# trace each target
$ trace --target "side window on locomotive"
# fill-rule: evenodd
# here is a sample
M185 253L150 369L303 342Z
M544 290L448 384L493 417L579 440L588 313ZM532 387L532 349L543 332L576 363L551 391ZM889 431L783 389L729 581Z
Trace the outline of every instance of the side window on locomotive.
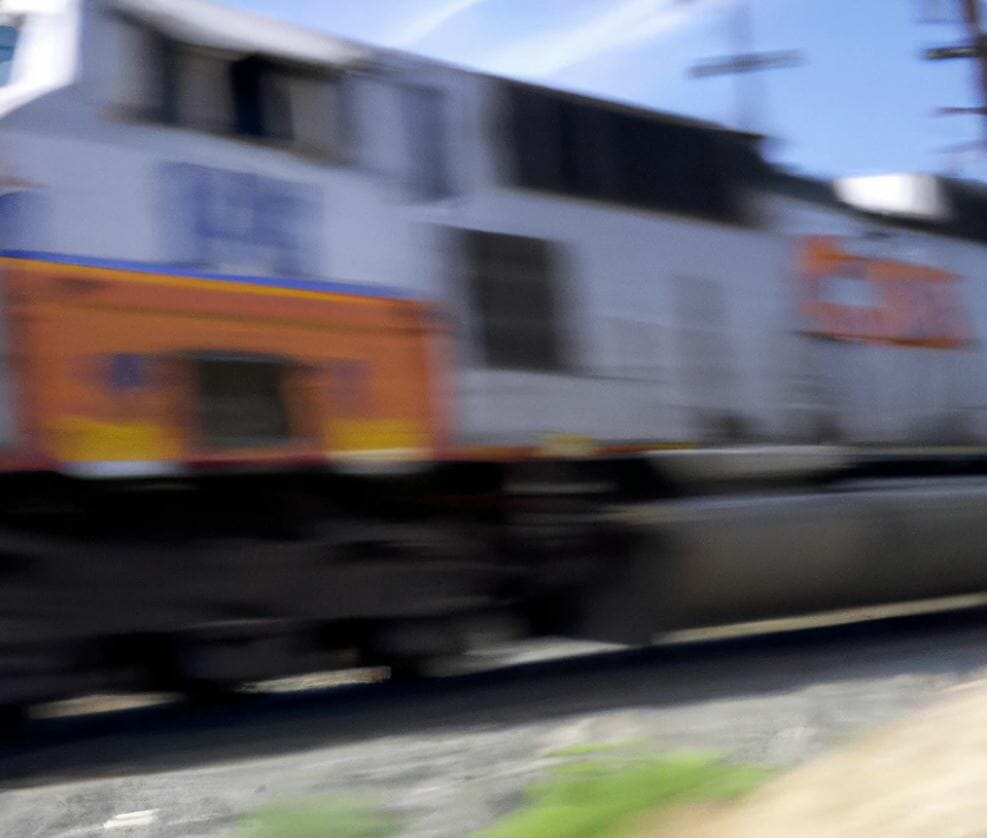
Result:
M215 134L265 140L300 152L338 158L342 148L339 78L330 68L300 68L274 55L231 55L227 49L215 49L203 44L182 43L149 23L120 14L113 17L113 69L110 94L113 104L127 115Z
M530 189L738 224L744 220L736 186L738 170L752 166L755 161L743 140L724 132L513 83L507 89L506 145L515 184Z
M519 236L472 231L464 234L468 290L471 311L485 364L494 368L554 371L563 367L559 300L556 285L556 261L553 245L543 240Z
M167 44L164 49L164 67L163 80L165 87L161 115L165 122L187 128L208 132L226 134L233 133L238 121L228 83L229 64L223 57L206 50L180 48Z
M234 130L239 134L252 137L288 140L293 138L292 112L287 81L265 60L254 55L232 62L229 69L235 121Z

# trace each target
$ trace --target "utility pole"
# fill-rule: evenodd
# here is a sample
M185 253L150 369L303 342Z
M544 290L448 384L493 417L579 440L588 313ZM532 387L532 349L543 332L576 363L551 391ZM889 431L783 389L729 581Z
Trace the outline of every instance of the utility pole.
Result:
M966 31L967 43L926 49L923 56L929 60L975 59L974 79L979 104L974 106L942 107L935 112L939 115L978 114L987 117L987 37L982 28L983 18L981 0L954 0L958 3L962 24ZM987 139L987 118L983 125Z
M705 59L691 66L688 74L694 78L704 78L728 75L735 78L736 121L739 128L750 131L761 129L759 116L765 99L759 75L761 71L778 68L795 66L801 63L802 55L797 51L753 52L752 14L749 3L744 2L737 5L733 16L731 28L731 54Z

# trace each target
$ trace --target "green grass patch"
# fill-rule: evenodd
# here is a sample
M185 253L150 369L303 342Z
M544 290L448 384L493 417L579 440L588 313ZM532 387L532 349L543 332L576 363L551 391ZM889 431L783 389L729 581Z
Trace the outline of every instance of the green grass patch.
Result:
M626 740L626 741L580 744L553 750L546 753L546 757L573 757L594 755L609 752L629 749L640 745L640 740Z
M726 801L749 792L769 776L769 772L757 766L732 764L707 756L683 755L661 758L645 757L573 762L554 767L547 778L528 788L523 807L482 834L484 838L591 838L626 835L642 815L672 806L693 803Z
M283 804L262 809L244 821L240 834L245 838L390 838L397 833L400 824L375 807L357 802L343 801L331 801L318 803Z
M708 754L690 754L661 757L648 756L629 742L559 749L554 754L569 758L552 767L546 777L527 788L521 808L480 834L484 838L616 838L630 834L646 815L660 817L662 810L673 806L726 801L749 792L770 776L768 770L755 766L729 763ZM284 803L262 809L242 822L239 838L391 838L399 833L401 823L377 807L358 800L330 800L319 802ZM593 759L578 758L595 754Z

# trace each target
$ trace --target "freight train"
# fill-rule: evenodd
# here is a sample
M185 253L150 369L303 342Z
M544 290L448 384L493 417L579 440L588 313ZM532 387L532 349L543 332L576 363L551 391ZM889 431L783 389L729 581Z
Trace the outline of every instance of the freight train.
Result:
M1 0L0 5L0 389L0 704L16 705L109 685L162 685L199 693L334 662L347 654L410 672L431 656L459 650L472 627L487 620L513 622L526 634L552 632L641 640L663 626L985 588L980 558L987 424L981 335L987 330L987 300L977 272L987 263L987 193L974 185L918 174L818 182L773 170L750 134L375 50L195 0ZM907 480L932 473L943 482L934 501Z

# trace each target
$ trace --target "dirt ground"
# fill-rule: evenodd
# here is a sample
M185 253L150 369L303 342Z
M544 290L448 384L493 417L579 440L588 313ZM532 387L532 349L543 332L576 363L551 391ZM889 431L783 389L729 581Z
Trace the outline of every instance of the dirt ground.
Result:
M877 838L987 836L987 679L952 688L942 701L771 781L749 799L719 811L681 812L646 831L655 838L787 838L794 835L803 838Z

